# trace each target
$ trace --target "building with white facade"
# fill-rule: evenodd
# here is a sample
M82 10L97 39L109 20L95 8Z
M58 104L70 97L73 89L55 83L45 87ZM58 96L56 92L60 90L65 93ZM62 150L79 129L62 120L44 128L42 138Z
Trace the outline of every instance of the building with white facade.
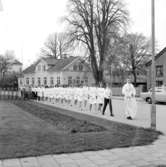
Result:
M46 58L42 58L27 68L23 71L22 76L19 77L18 80L19 87L34 86L32 87L44 86L53 87L57 85L61 86L66 85L66 86L71 85L75 85L73 86L80 85L86 83L87 85L91 85L94 84L94 79L92 73L88 64L84 62L81 58L82 57L71 57L62 59Z
M10 64L10 66L8 70L9 73L21 73L22 71L22 63L17 60L13 60Z

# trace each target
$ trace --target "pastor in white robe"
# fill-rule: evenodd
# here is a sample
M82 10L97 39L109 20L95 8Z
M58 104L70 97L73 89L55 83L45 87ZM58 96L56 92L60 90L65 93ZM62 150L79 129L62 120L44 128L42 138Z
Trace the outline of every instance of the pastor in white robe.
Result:
M125 115L128 119L128 117L135 118L137 111L137 105L135 97L136 93L136 91L134 87L131 83L126 83L123 87L122 89L122 93L124 96L125 112Z

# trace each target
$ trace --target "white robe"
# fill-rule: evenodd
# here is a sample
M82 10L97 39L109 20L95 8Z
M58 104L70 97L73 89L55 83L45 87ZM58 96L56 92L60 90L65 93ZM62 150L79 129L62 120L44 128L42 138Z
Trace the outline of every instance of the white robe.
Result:
M137 111L137 105L135 97L136 91L133 85L129 83L128 83L124 85L122 89L122 93L124 96L125 112L125 116L127 117L131 116L129 117L135 118Z

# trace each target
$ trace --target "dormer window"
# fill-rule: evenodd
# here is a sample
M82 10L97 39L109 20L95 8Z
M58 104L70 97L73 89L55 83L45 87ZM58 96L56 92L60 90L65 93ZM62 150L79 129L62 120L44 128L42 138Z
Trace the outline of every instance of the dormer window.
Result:
M77 65L74 65L73 68L74 71L77 71Z
M46 71L46 67L47 66L43 65L43 71Z
M83 69L83 65L81 63L79 66L79 71L82 71Z
M41 65L38 65L37 70L40 71L41 71Z

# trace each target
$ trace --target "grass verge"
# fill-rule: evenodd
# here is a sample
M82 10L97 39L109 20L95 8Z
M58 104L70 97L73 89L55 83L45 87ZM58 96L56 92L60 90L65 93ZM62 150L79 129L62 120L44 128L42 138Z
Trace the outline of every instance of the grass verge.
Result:
M142 145L146 145L151 143L158 138L161 133L153 130L141 128L137 128L132 126L126 125L120 123L112 122L109 129L93 124L89 122L80 120L67 116L63 115L59 113L54 110L44 108L39 106L32 102L24 101L13 101L12 104L5 102L0 104L0 113L0 159L9 158L23 157L30 156L36 156L48 154L52 154L67 153L85 151L92 150L109 149L121 147L125 147ZM5 109L5 105L9 107Z

